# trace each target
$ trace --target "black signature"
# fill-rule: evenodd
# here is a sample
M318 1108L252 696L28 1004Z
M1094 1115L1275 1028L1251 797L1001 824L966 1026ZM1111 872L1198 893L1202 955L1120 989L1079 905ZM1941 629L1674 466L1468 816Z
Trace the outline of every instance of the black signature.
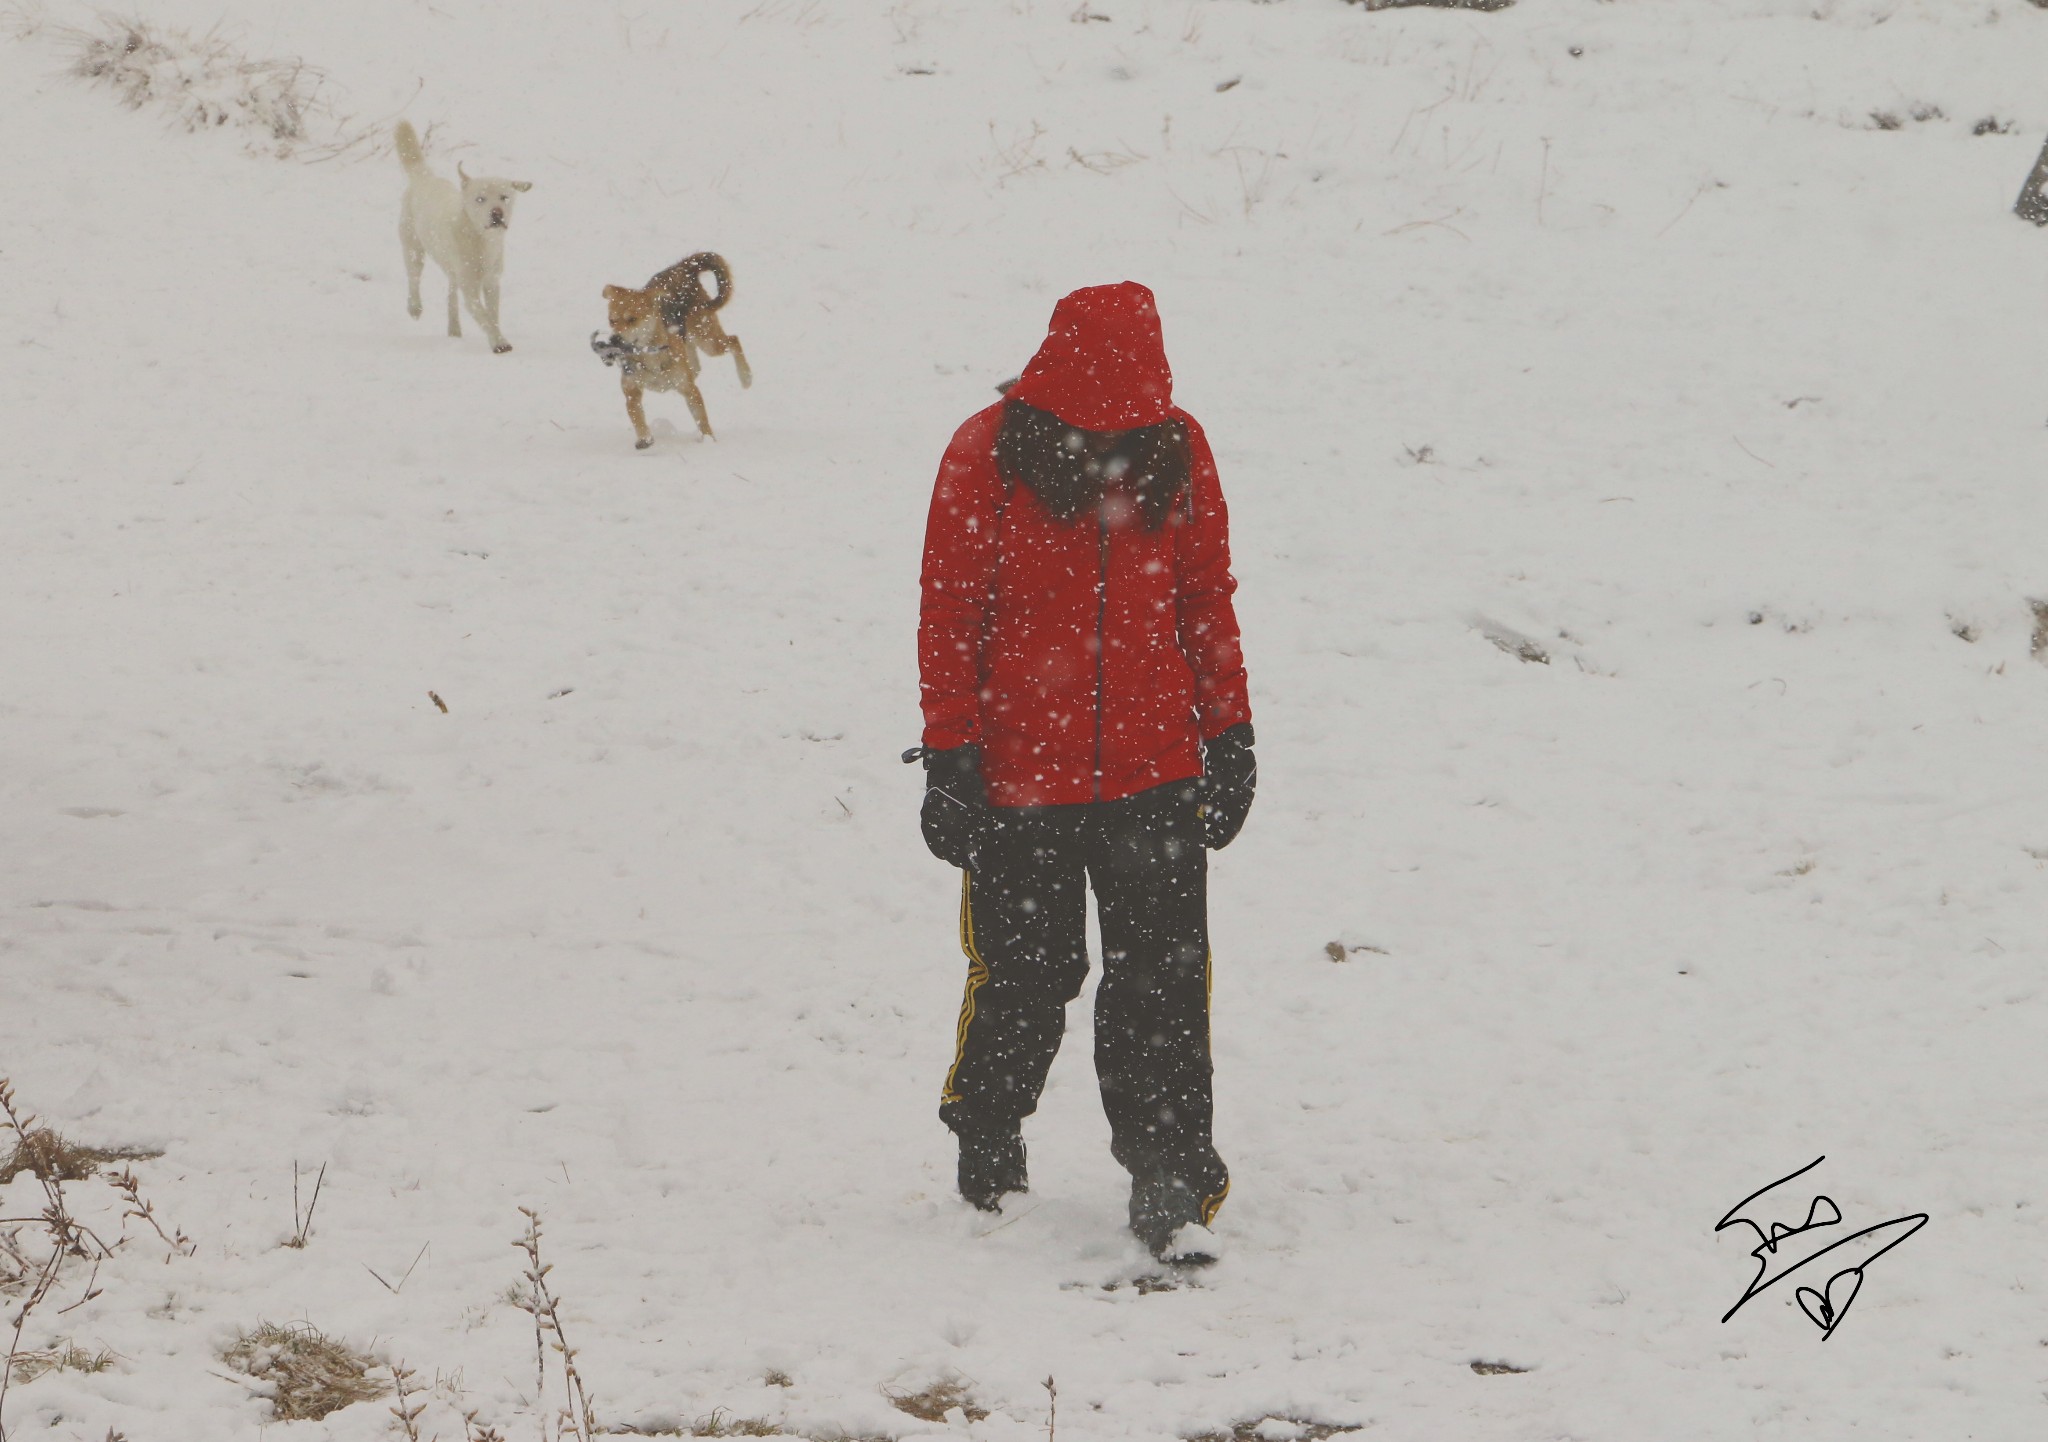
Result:
M1822 1330L1823 1340L1830 1338L1847 1313L1861 1287L1865 1268L1918 1231L1930 1220L1926 1213L1917 1213L1868 1226L1817 1249L1773 1273L1772 1262L1779 1257L1781 1244L1815 1229L1840 1225L1843 1215L1833 1199L1815 1193L1802 1225L1790 1228L1780 1221L1762 1222L1740 1214L1766 1194L1816 1168L1825 1160L1824 1156L1758 1190L1729 1210L1714 1228L1717 1233L1732 1226L1750 1226L1760 1241L1750 1254L1758 1260L1758 1273L1740 1299L1721 1319L1726 1324L1751 1300L1778 1282L1834 1251L1882 1234L1891 1235L1855 1265L1834 1272L1822 1288L1798 1287L1794 1293L1801 1309Z

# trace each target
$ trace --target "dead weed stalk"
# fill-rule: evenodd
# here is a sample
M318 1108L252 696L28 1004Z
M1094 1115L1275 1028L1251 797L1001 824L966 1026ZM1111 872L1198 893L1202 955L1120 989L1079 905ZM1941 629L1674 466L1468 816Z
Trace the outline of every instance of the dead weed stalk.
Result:
M1038 153L1038 147L1048 132L1034 119L1028 131L1020 131L1007 142L999 135L994 121L989 122L989 133L999 172L997 185L1032 171L1045 171L1048 163Z
M535 1406L541 1417L542 1442L547 1442L546 1386L547 1382L547 1334L553 1334L552 1348L561 1358L564 1400L556 1430L557 1439L573 1435L580 1442L592 1442L601 1434L594 1413L594 1405L576 1365L576 1350L568 1344L559 1315L559 1303L544 1279L553 1266L541 1260L539 1213L531 1208L519 1208L527 1220L526 1234L512 1244L526 1254L529 1264L523 1276L528 1288L517 1304L531 1315L535 1324L538 1393Z
M111 1353L88 1354L67 1341L39 1351L23 1352L20 1342L32 1315L53 1295L70 1260L90 1262L92 1268L76 1301L59 1312L72 1312L101 1294L96 1285L99 1267L116 1250L72 1213L63 1183L90 1178L108 1161L141 1159L162 1154L146 1150L93 1148L72 1143L18 1108L10 1081L0 1077L0 1132L11 1133L15 1143L5 1168L0 1168L0 1185L13 1181L23 1171L33 1172L43 1192L44 1206L38 1217L0 1217L0 1225L12 1228L0 1236L0 1290L24 1292L18 1306L4 1321L10 1332L6 1353L0 1360L0 1442L7 1438L4 1417L8 1389L15 1380L27 1382L52 1370L99 1371L111 1364ZM167 1236L129 1168L107 1179L128 1204L118 1245L126 1244L126 1220L132 1216L148 1221L175 1254L190 1255L196 1248L181 1230ZM40 1257L21 1240L24 1227L37 1227L47 1240L48 1252Z
M66 1172L77 1170L72 1163L77 1153L49 1128L37 1128L35 1115L24 1116L15 1105L14 1093L7 1079L0 1079L0 1112L17 1139L6 1180L10 1181L22 1170L32 1170L42 1188L46 1205L41 1219L61 1252L80 1258L109 1254L111 1249L71 1216L62 1190Z
M416 1373L401 1361L394 1361L390 1368L393 1378L398 1403L389 1410L398 1422L409 1442L420 1442L416 1421L426 1406L424 1401L409 1404L407 1383Z
M5 1405L9 1388L17 1374L16 1359L22 1356L20 1341L30 1318L55 1290L68 1259L91 1260L94 1269L75 1308L99 1294L94 1287L99 1262L112 1251L90 1228L72 1217L63 1190L62 1140L48 1128L35 1128L36 1118L18 1110L10 1082L0 1077L0 1113L16 1139L11 1177L23 1170L34 1170L46 1200L41 1216L0 1218L0 1224L40 1225L49 1240L49 1254L37 1262L21 1249L18 1230L9 1235L6 1251L11 1266L24 1269L14 1280L17 1284L32 1276L22 1301L8 1322L10 1332L4 1366L0 1366L0 1442L6 1442Z
M61 1248L53 1248L48 1258L36 1275L35 1281L23 1303L12 1318L12 1332L9 1339L5 1366L0 1366L0 1442L6 1442L5 1407L8 1390L16 1374L14 1359L21 1354L20 1339L28 1318L47 1297L54 1286L66 1254Z
M326 1163L323 1163L317 1175L310 1200L302 1212L299 1201L300 1166L294 1159L293 1181L294 1185L294 1235L281 1245L293 1249L304 1249L324 1179Z
M132 1217L147 1222L171 1251L172 1255L193 1256L197 1250L197 1244L176 1227L168 1235L154 1213L153 1205L141 1196L138 1182L130 1168L125 1168L107 1180L129 1205L123 1216L123 1222Z

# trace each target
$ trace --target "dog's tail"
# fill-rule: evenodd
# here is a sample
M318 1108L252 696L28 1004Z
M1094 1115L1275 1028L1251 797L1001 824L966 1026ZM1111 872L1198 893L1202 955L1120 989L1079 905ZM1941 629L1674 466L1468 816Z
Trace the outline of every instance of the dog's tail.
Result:
M723 307L732 295L733 281L730 268L721 256L712 252L698 252L689 256L669 269L665 275L689 278L688 283L702 308L715 311ZM705 290L701 277L708 274L717 282L718 289L715 296Z
M401 119L394 128L394 142L397 155L401 163L409 174L424 168L425 159L419 138L411 123Z
M700 250L683 262L687 266L696 266L697 274L706 274L719 284L719 293L705 297L705 305L717 310L733 297L733 268L725 263L725 257L710 250Z

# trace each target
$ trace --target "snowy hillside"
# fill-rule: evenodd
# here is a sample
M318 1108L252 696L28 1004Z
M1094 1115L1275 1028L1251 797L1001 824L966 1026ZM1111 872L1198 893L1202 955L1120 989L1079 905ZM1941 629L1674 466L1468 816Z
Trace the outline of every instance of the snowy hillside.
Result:
M706 1430L755 1420L801 1436L1043 1438L1054 1377L1058 1442L1199 1436L1278 1416L1394 1439L2026 1438L2044 1426L2048 668L2032 657L2030 597L2048 592L2048 237L2009 214L2048 123L2048 14L2024 0L1536 0L1490 16L1288 0L703 0L698 5L138 0L131 13L325 71L336 158L253 156L235 125L192 135L67 74L57 4L0 43L0 341L0 1077L67 1138L163 1153L133 1165L145 1197L197 1250L174 1257L137 1221L82 1307L83 1266L25 1324L20 1347L109 1349L113 1364L13 1383L7 1437L173 1442L390 1436L382 1400L287 1428L219 1353L257 1322L305 1322L437 1381L420 1434L535 1433L534 1325L513 1303L521 1206L533 1207L601 1424ZM1157 291L1180 401L1207 426L1230 500L1263 786L1244 838L1212 862L1217 1139L1234 1175L1220 1265L1153 1291L1094 1092L1085 1004L1028 1134L1034 1191L997 1223L959 1203L936 1105L960 997L956 878L917 837L916 571L933 469L951 430L1029 357L1066 290L1129 277ZM636 454L616 381L588 352L601 295L702 248L729 258L754 387L707 364L708 443L673 396L650 396L657 444ZM407 318L388 127L401 113L429 133L432 164L531 179L508 240L503 355L440 334L440 272ZM1825 1189L1854 1226L1926 1212L1827 1342L1780 1286L1722 1325L1756 1266L1719 1218L1743 1196L1825 1153ZM890 1400L949 1382L986 1417L921 1422ZM326 1176L305 1247L292 1249L294 1165ZM111 1241L122 1201L92 1179L65 1191ZM0 1189L0 1217L35 1216L45 1195L27 1172Z

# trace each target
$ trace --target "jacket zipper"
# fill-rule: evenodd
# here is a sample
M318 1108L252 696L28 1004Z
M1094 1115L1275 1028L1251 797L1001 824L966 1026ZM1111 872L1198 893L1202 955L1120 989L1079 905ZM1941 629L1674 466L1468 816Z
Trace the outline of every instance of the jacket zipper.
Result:
M1102 505L1098 504L1099 559L1095 717L1095 747L1093 797L1099 803L1103 798L1103 750L1107 597L1109 548L1109 535L1106 517Z

